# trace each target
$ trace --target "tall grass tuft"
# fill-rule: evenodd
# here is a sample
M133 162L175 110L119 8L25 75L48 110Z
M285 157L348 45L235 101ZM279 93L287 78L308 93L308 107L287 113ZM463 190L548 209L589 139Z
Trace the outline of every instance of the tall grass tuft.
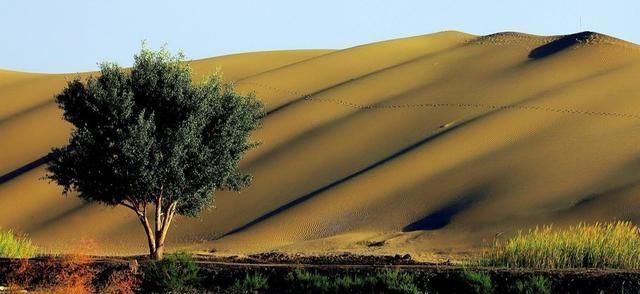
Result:
M470 289L472 293L487 294L494 293L494 288L491 276L488 273L471 271L464 269L462 275Z
M266 290L268 287L268 279L266 276L259 273L253 274L246 274L244 280L236 280L230 291L233 293L259 293L263 290Z
M603 268L640 269L640 232L638 227L627 221L616 221L607 223L581 224L560 230L556 230L549 226L534 229L525 234L521 233L505 242L497 242L494 248L484 253L480 263L487 266L497 266L558 269L563 268Z
M142 289L142 293L190 293L201 286L200 268L191 254L186 252L177 252L168 254L161 260L155 260L148 263L143 272Z
M353 275L347 274L334 276L326 275L319 273L296 269L288 274L287 279L289 293L386 293L409 294L417 294L424 293L416 283L415 276L409 273L387 270L370 275Z
M11 231L6 231L0 230L0 257L9 258L27 258L34 257L39 251L38 247L32 244L30 240L26 238L17 236Z
M515 289L514 293L527 294L551 294L551 283L548 279L543 276L536 275L528 278L529 279L516 281L515 285Z

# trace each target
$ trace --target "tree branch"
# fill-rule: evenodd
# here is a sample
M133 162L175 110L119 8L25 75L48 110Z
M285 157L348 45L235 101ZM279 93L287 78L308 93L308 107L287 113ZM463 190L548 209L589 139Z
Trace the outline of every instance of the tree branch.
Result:
M169 205L162 221L162 230L157 233L160 235L156 235L157 245L158 246L164 246L164 241L169 228L176 210L177 205L178 201L174 201Z
M138 209L132 204L126 202L126 200L124 200L119 203L119 204L131 209L135 211L136 212L138 212Z
M160 187L160 192L156 200L155 207L156 205L156 213L155 217L156 217L155 223L156 233L156 238L161 230L162 209L163 188L163 186Z
M155 235L147 218L146 210L146 206L147 205L143 206L142 210L136 212L140 221L144 227L147 238L150 251L150 255L152 258L157 248L156 245L155 239Z
M121 201L121 204L132 209L137 213L142 211L144 210L140 202L136 201L136 199L131 197L126 197L125 200ZM130 203L125 203L125 201L127 201Z

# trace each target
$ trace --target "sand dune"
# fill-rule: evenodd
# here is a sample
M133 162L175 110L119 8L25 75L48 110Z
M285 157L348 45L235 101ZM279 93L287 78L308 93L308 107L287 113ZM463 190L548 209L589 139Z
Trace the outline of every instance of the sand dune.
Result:
M169 235L173 246L238 253L268 250L317 251L409 252L427 258L431 252L465 251L492 241L498 232L506 236L539 224L565 224L618 218L640 221L639 179L638 146L640 110L640 46L610 37L588 32L565 36L542 37L518 33L500 33L487 36L475 36L458 32L439 33L374 43L341 50L312 50L247 53L195 61L191 64L198 79L220 68L241 92L255 92L266 103L269 113L255 137L264 144L247 155L241 165L256 176L252 186L240 194L219 193L214 208L198 219L179 218ZM51 98L72 75L47 75L0 71L0 208L0 225L29 234L35 242L54 251L69 250L82 238L96 241L95 253L126 254L145 251L144 234L129 211L84 204L73 198L61 198L59 188L40 179L44 172L41 159L51 147L66 143L69 130ZM366 242L387 240L383 247L368 248Z

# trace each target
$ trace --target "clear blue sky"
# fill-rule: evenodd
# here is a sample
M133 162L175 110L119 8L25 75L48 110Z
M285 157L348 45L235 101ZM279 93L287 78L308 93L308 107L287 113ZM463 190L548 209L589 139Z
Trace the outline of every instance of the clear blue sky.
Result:
M544 35L571 33L586 30L598 31L640 44L640 2L635 0L620 1L572 0L544 0L532 1L516 0L494 1L471 0L465 1L441 0L404 1L400 0L366 1L349 0L299 1L224 0L220 1L75 0L71 1L59 0L7 0L0 2L0 68L41 72L75 72L95 69L98 61L114 61L122 65L131 65L133 54L139 50L141 40L146 39L153 48L166 43L171 50L182 49L189 58L200 58L233 53L263 50L309 48L343 48L369 42L446 30L457 30L475 34L487 34L502 31L518 31Z

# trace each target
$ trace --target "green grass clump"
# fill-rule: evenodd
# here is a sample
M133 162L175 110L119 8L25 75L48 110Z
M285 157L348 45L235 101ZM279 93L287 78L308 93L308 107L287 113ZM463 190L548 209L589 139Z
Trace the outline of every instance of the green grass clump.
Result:
M550 226L534 229L525 234L521 233L503 243L496 243L495 247L484 254L480 263L489 266L497 266L558 269L563 268L603 268L640 269L640 236L638 227L627 221L619 221L608 223L582 224L561 230L555 230Z
M143 272L142 287L144 293L179 293L192 292L200 287L199 267L191 255L187 253L179 253L167 254L162 260L156 261L152 261L145 267Z
M515 293L526 294L551 294L551 285L550 281L543 276L535 275L526 280L522 281L516 281L515 286Z
M7 258L28 258L36 256L39 251L38 247L32 244L31 240L23 237L19 237L15 235L12 231L6 231L0 230L0 257Z
M472 293L483 294L489 294L494 292L494 289L491 277L488 273L464 270L462 274L468 285Z
M288 274L287 280L293 282L299 290L313 290L317 291L328 292L332 287L331 282L328 276L323 275L313 272L296 269Z
M263 290L268 289L268 281L267 277L259 273L253 274L247 274L244 280L235 282L231 289L231 292L236 293L257 293Z
M366 286L366 285L370 280L371 277L366 277L356 276L347 275L343 276L340 276L336 278L334 282L335 286L334 287L338 289L360 289Z
M290 286L289 290L293 293L344 293L349 291L357 293L401 293L412 294L423 293L415 283L413 275L396 271L385 271L377 273L373 275L352 275L348 274L332 277L315 272L300 270L296 270L289 273L286 280Z
M402 273L395 271L388 270L377 274L376 277L382 289L385 289L389 291L388 293L403 293L412 294L423 293L416 284L414 280L414 276L408 273Z

